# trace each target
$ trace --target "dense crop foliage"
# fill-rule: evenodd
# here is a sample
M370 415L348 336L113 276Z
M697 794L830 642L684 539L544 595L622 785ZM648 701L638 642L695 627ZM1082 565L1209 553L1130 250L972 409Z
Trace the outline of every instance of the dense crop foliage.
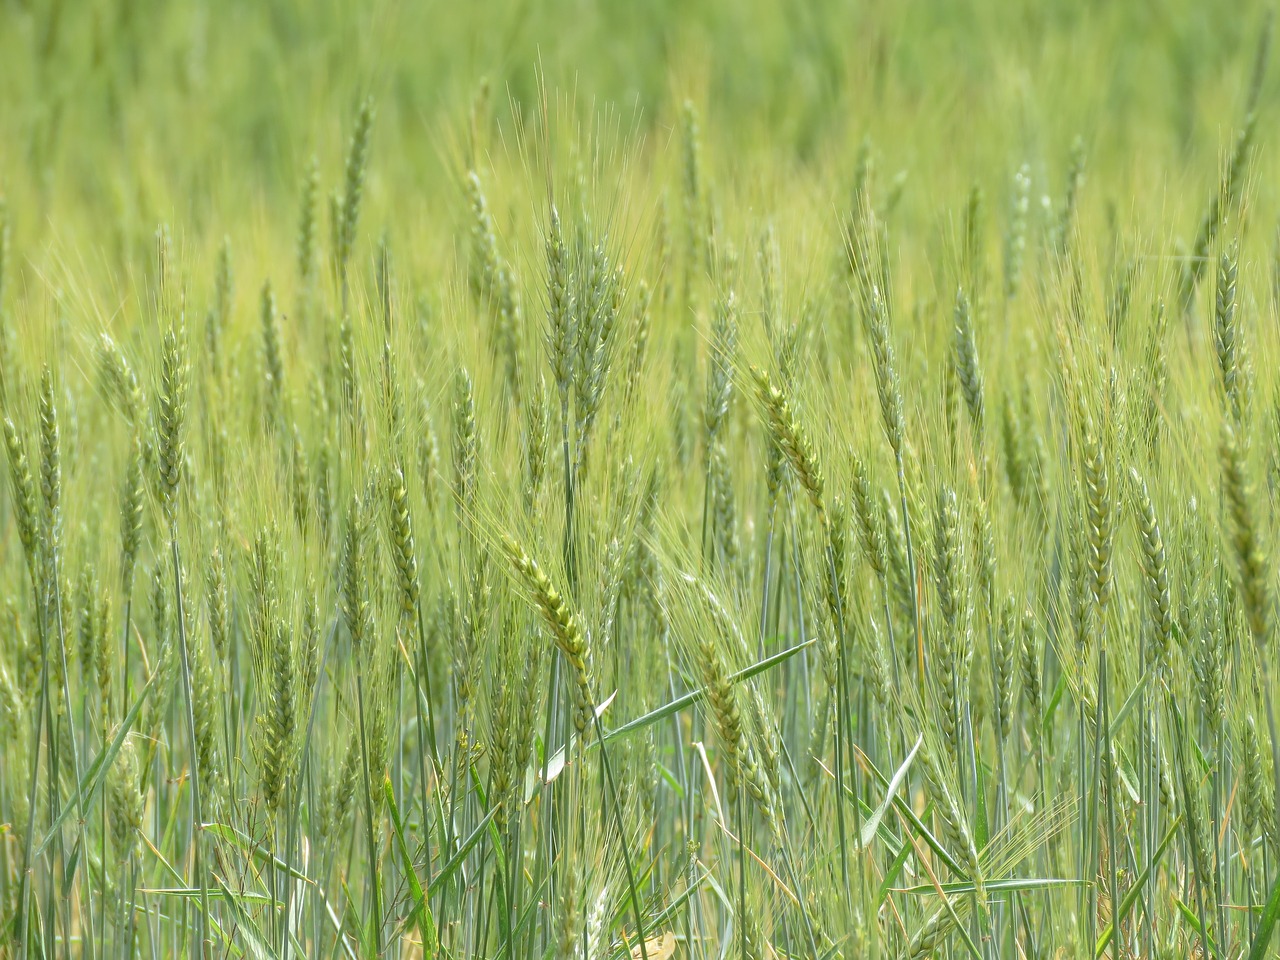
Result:
M0 0L0 956L488 959L1272 957L1280 905L1276 643L1280 509L1280 205L1269 12L1198 4L709 2L480 4Z

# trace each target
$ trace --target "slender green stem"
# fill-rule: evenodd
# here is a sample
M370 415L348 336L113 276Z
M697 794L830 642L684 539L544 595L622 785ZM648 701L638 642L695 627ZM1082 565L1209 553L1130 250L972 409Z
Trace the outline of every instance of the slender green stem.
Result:
M176 525L170 532L171 551L176 600L184 713L190 750L191 804L191 820L194 863L193 867L200 896L197 932L200 941L199 954L206 959L210 956L208 886L203 859L204 833L203 811L191 674L182 583L182 572Z
M915 557L909 516L905 474L905 467L902 456L897 454L897 479L899 491L901 517L906 548L908 572L910 581L912 608L913 640L916 656L918 690L921 702L927 702L925 693L926 661L923 635L920 618L920 608Z
M379 858L374 815L374 806L371 794L369 758L363 685L363 668L357 663L356 677L357 689L359 733L360 737L366 822L366 834L369 856L368 871L369 887L372 900L370 927L375 955L380 958L383 954Z
M839 688L836 692L837 705L835 739L835 760L837 828L839 839L842 880L846 902L852 903L849 873L849 855L843 803L840 798L844 797L845 753L849 745L847 726L847 679L844 650L845 646L845 628L839 587L834 559L834 553L828 537L826 547L826 563L835 602L837 666Z
M1104 645L1099 654L1099 682L1100 722L1103 727L1104 768L1106 772L1107 817L1109 878L1109 893L1113 911L1120 902L1117 861L1119 857L1116 826L1115 799L1116 782L1113 751L1113 732L1111 728L1111 716L1107 667L1107 651ZM1115 960L1119 960L1118 938L1113 938L1112 952Z
M616 828L618 832L620 850L628 883L628 893L632 906L638 944L640 960L648 960L646 933L643 917L644 910L639 897L627 836L627 832L606 746L603 740L603 728L596 710L591 709L595 734L600 743L601 762L609 793Z
M34 865L31 858L34 847L34 836L36 817L39 774L39 762L42 729L47 710L48 684L48 654L43 629L38 627L41 644L40 691L33 728L27 808L28 812L24 843L19 899L18 938L20 960L27 960L29 942L30 898L34 875ZM37 600L37 620L42 621L39 612L40 605Z

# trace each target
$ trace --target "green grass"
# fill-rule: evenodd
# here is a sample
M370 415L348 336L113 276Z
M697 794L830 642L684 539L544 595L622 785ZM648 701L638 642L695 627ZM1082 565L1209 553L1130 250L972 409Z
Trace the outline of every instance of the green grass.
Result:
M755 959L1272 956L1280 901L1275 609L1280 538L1280 209L1270 11L1251 2L1225 16L1196 4L742 2L494 5L0 0L0 394L6 479L0 497L0 957Z

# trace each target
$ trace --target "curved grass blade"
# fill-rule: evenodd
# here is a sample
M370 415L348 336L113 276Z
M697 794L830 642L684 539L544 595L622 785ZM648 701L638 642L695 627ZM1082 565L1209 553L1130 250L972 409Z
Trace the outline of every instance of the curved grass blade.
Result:
M906 802L903 798L897 796L893 797L893 806L903 819L908 822L916 833L942 862L959 877L968 877L968 872L944 847ZM889 780L863 755L868 770L883 784L888 785ZM852 802L859 801L846 786L846 796Z
M86 809L89 805L137 718L155 683L154 675L143 688L124 720L120 724L112 741L94 759L78 785L78 797L82 798ZM31 855L32 861L38 859L57 836L62 826L72 812L81 806L74 800L65 805L50 826L44 838Z
M433 955L437 937L435 922L428 902L416 872L404 834L401 818L395 801L393 784L389 776L384 776L383 790L399 852L401 856L403 871L409 886L409 893L414 907L405 923L416 922L422 939L423 949L427 956Z
M432 879L426 891L427 896L433 896L452 876L459 868L467 855L480 841L497 811L497 807L492 807L459 847L452 857L443 865L438 873Z
M1121 902L1115 918L1104 930L1095 948L1095 957L1101 957L1114 935L1116 924L1124 920L1133 906L1156 866L1171 843L1182 822L1181 814L1174 821L1143 871L1137 878Z
M1280 917L1280 875L1272 884L1269 895L1259 920L1259 924L1248 954L1248 960L1263 960L1268 954L1275 927Z
M271 864L276 871L286 871L290 877L313 885L314 881L295 867L290 866L259 844L230 826L222 823L209 823L204 826L205 830L214 836L230 843L255 861L262 865Z
M1064 886L1077 886L1086 885L1086 881L1073 878L1012 878L1003 880L990 880L985 882L984 889L988 891L1005 892L1033 891ZM917 895L936 894L940 888L943 892L950 895L969 894L976 892L976 886L970 882L950 882L937 885L923 884L905 888L896 888L894 892Z
M883 904L888 894L893 888L893 884L901 873L911 849L909 844L903 842L897 854L891 862L878 889L875 904L877 911Z
M235 920L238 933L244 937L252 955L260 960L275 960L278 956L271 943L270 939L265 936L243 908L242 903L227 887L223 880L215 875L214 879Z
M603 737L594 742L591 747L600 740L608 741L631 734L659 722L684 709L700 701L705 695L705 687L700 687L642 716L604 733ZM730 675L728 682L732 685L751 678L776 666L816 643L816 638L810 638Z
M869 846L874 837L885 814L896 797L898 790L906 776L912 763L923 743L923 735L919 735L915 744L889 782L884 799L867 820L863 824L860 836L860 844L864 849Z

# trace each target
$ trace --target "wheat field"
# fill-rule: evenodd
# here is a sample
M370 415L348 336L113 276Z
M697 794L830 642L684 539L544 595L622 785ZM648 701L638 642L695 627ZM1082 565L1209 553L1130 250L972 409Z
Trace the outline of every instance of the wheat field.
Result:
M380 0L0 0L0 957L43 958L646 960L1280 957L1280 734L1276 727L1280 514L1280 89L1269 6L1015 1L893 4L763 0L418 4Z

